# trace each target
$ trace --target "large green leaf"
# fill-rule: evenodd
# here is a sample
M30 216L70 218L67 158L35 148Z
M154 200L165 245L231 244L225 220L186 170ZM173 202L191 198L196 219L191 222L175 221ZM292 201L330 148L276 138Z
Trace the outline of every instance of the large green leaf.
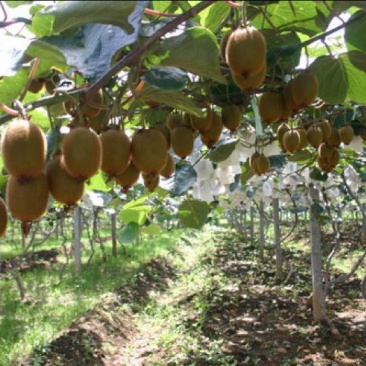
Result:
M201 21L202 21L204 26L209 29L213 32L216 31L219 26L229 13L230 12L230 8L226 2L222 1L218 1L208 8L204 9L207 11L207 16L204 15L206 15L204 11L200 13Z
M226 80L221 74L219 60L219 50L217 40L212 32L205 28L199 27L195 27L184 31L181 35L169 38L161 42L161 46L162 54L161 65L168 66L178 67L200 76L206 77L225 84Z
M249 164L249 160L247 160L242 166L242 175L241 173L240 180L241 184L245 184L247 182L254 176L254 172L253 171L250 167Z
M328 17L330 13L330 9L322 2L310 1L278 1L280 2L266 5L265 10L265 19L262 12L258 12L252 22L252 23L256 28L273 29L274 26L279 32L288 31L294 31L303 33L313 37L320 32L324 31L328 25Z
M163 90L174 91L178 91L184 88L189 80L187 73L183 71L178 68L172 67L153 67L142 75L141 79L145 81L149 84L155 87Z
M138 235L139 233L139 226L138 224L134 222L130 222L124 227L118 231L118 239L121 244L129 243L133 243Z
M234 140L236 141L233 141L227 142L218 146L214 149L208 153L207 158L208 158L214 162L217 163L224 161L229 158L232 153L237 145L238 141Z
M189 228L200 229L204 224L210 211L210 208L207 202L196 200L186 200L179 206L178 216L181 222L184 226Z
M131 204L126 204L122 209L119 214L120 219L121 219L127 224L131 222L138 223L136 224L141 225L146 221L147 215L152 209L152 207L147 205L143 204L144 200L139 200L135 201L132 201Z
M202 116L201 108L197 107L193 101L180 92L172 91L161 90L154 87L150 85L145 85L141 91L136 97L145 102L150 102L152 101L164 104L176 109L193 114L198 116Z
M134 29L130 22L134 15L134 10L140 7L145 7L147 2L143 1L90 1L86 3L85 1L63 1L47 7L36 14L32 23L34 32L38 37L49 36L54 34L58 34L68 29L80 26L89 23L98 23L114 25L122 28L128 33L132 33Z
M6 5L12 8L18 7L18 6L26 4L30 4L33 2L29 0L27 1L23 1L19 0L13 1L8 0L4 2L6 3Z
M151 224L147 226L143 226L141 229L142 233L149 235L155 236L153 235L158 235L160 234L162 230L160 226L157 224Z
M21 69L13 76L4 77L4 78L0 80L0 100L3 104L11 106L11 104L20 94L24 88L26 84L28 77L26 69Z
M95 190L106 192L110 191L112 189L106 183L103 178L103 175L101 171L99 171L98 174L95 175L91 178L86 186L87 189L92 191Z
M345 39L348 50L355 50L366 51L366 37L364 36L366 32L366 13L363 11L359 11L352 15L350 19L352 23L345 27ZM353 20L357 17L357 21Z
M316 59L310 67L319 80L319 97L330 104L337 104L342 103L347 99L348 99L361 103L366 103L366 88L364 87L366 83L366 56L364 53L357 51L352 51L342 54L337 57L329 56L323 56Z

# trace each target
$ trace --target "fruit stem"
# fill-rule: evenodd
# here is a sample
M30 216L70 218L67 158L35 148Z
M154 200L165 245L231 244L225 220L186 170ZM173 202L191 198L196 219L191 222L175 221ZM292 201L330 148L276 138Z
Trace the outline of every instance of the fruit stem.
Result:
M31 83L34 78L40 62L40 59L37 57L34 62L32 66L32 68L29 74L27 82L19 98L19 101L22 101L24 98L28 90Z
M242 22L244 27L247 27L247 1L243 1L242 6Z
M253 95L251 100L252 108L254 113L255 119L255 123L256 135L258 136L263 135L263 129L260 116L259 113L258 107L257 100L255 95Z

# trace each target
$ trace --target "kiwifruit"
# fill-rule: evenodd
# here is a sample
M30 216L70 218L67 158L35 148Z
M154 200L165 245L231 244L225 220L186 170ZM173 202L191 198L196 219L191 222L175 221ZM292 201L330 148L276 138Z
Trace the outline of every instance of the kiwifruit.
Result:
M230 34L227 42L225 56L227 62L231 70L235 73L240 75L244 78L250 77L260 72L266 60L266 42L261 32L252 27L244 27L240 26Z
M298 149L300 145L300 135L298 131L294 129L290 129L284 133L282 141L285 151L292 153L298 150Z
M194 135L191 129L184 127L177 127L171 131L171 146L175 154L181 158L184 159L193 152L194 144Z
M328 144L335 147L339 147L341 142L339 134L339 130L335 127L332 127L331 135L330 136L327 141Z
M290 128L288 124L284 122L278 127L276 134L277 134L277 139L282 150L284 150L283 143L283 137L286 132L290 130Z
M222 107L221 112L221 116L224 126L232 132L236 130L240 125L240 123L242 119L242 112L239 106L233 104L231 105L227 105Z
M0 196L0 237L4 235L6 231L8 221L8 217L6 204L4 200Z
M19 179L27 179L35 177L41 174L43 171L46 158L47 146L45 135L39 126L27 120L21 119L16 119L9 123L2 135L1 142L1 149L3 158L4 166L8 173Z
M160 171L160 175L166 178L168 178L172 176L175 171L175 162L173 157L169 152L167 162L164 168Z
M220 56L222 60L222 61L226 63L226 48L228 40L232 32L232 30L226 32L220 41L220 46L219 50L220 52Z
M124 131L117 129L109 129L109 130L102 132L100 136L100 139L102 147L102 157L101 168L110 178L120 174L126 169L129 163L131 154L131 142L129 138Z
M307 134L307 139L310 145L314 147L314 148L318 148L323 141L323 133L321 128L316 125L313 125L308 129Z
M62 158L61 160L67 171L72 177L82 181L88 179L97 173L100 167L102 160L102 149L101 142L97 134L92 130L86 127L76 127L71 129L69 133L64 136L62 143Z
M261 154L257 151L256 151L249 157L248 164L249 162L249 166L252 170L252 171L256 173L256 169L257 170L255 163L256 165L256 160L260 155Z
M88 118L87 121L87 125L98 134L100 134L107 126L108 125L111 111L107 108L103 108L96 117Z
M150 174L142 173L142 176L145 188L149 191L152 192L158 187L160 180L160 176L159 174L151 173Z
M6 199L9 211L14 217L24 222L29 222L40 218L45 212L47 208L49 193L48 181L45 174L43 172L42 174L25 183L12 176L8 179L6 190Z
M193 115L186 112L184 113L183 114L183 122L182 126L186 127L190 129L195 130L193 126L194 125L194 121L197 117Z
M47 162L45 169L45 173L47 177L50 192L53 198L57 201L61 203L69 206L73 206L80 200L83 195L84 191L84 183L71 177L61 163L61 158L62 157L58 156L53 159Z
M54 94L55 89L58 85L60 81L60 77L56 74L53 75L45 80L45 87L48 93L50 94Z
M103 104L103 93L102 89L98 89L96 92L91 95L87 102L80 102L80 106L81 112L85 117L94 118L99 114L102 108L101 108ZM76 111L77 105L73 105L71 101L68 101L64 103L64 106L65 110L68 114L75 115Z
M151 128L149 129L140 129L132 136L131 147L132 158L138 170L144 173L149 174L153 173L157 174L166 166L168 150L166 139L160 131Z
M45 84L44 81L44 79L32 79L28 87L28 91L32 93L37 93L41 91Z
M246 78L239 74L237 74L231 71L231 75L234 82L238 87L244 90L248 91L252 91L256 89L262 85L265 79L266 74L267 70L267 67L266 62L259 72L250 77Z
M212 124L212 110L209 106L206 110L206 115L203 117L198 117L194 118L191 122L192 127L194 130L198 130L200 133L203 132L207 131L211 126Z
M336 148L332 146L325 142L322 142L318 148L318 155L320 158L329 160L332 157L333 153Z
M323 171L328 173L332 171L334 167L330 164L329 160L318 156L317 158L317 162L319 169Z
M221 117L216 112L212 112L212 122L211 126L207 131L200 133L200 137L202 142L209 148L213 148L216 145L220 138L223 128L223 123Z
M168 149L171 147L171 131L169 127L164 123L162 124L158 124L151 127L152 128L157 130L161 132L165 138L167 143Z
M183 118L182 114L178 113L170 113L167 118L167 125L172 131L175 127L179 127L183 125L184 125Z
M140 175L140 172L136 167L132 160L127 168L123 173L119 175L114 177L115 182L121 186L122 186L122 191L126 193L138 180Z
M351 142L354 136L354 131L351 125L346 125L344 126L343 126L338 130L340 141L347 145Z
M321 128L321 129L323 133L323 142L325 142L330 138L332 131L332 127L330 123L326 120L325 120L318 122L316 125Z
M282 89L283 105L283 111L282 115L280 119L285 120L291 117L296 113L297 113L300 108L298 104L294 101L292 93L292 81L290 81L290 82L286 84L284 88Z
M256 175L261 175L267 173L270 168L270 162L268 157L263 154L256 152L250 157L249 164L250 166Z
M295 103L301 108L306 107L310 105L314 102L317 97L318 93L318 80L316 76L312 73L308 71L306 71L298 74L293 80L291 84L292 95Z
M307 136L307 132L303 127L299 127L298 129L297 127L297 132L299 133L300 139L299 147L298 147L297 151L299 151L306 147L308 144Z
M275 122L279 120L283 113L283 101L281 93L270 91L263 93L259 99L258 104L258 108L262 121L269 124Z

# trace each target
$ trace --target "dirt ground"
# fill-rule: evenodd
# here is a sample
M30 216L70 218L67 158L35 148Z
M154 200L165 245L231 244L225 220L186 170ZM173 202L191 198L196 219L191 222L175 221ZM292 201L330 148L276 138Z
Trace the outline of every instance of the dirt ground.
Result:
M208 269L210 276L220 275L224 280L224 284L212 282L203 290L183 292L178 300L168 293L187 272L181 272L164 258L157 258L147 264L128 288L119 289L101 301L101 305L89 312L47 345L35 351L31 358L21 365L75 366L108 365L125 366L164 365L327 365L366 365L366 300L360 295L360 281L355 277L333 289L327 303L328 314L340 336L335 338L327 325L317 325L312 322L312 312L308 300L311 283L309 272L310 258L302 252L285 253L287 261L291 261L294 271L286 285L276 283L272 257L268 256L260 265L253 255L255 248L241 241L234 234L217 233L215 249L201 258L200 265ZM156 341L165 331L164 326L147 324L145 328L137 327L136 322L153 296L156 301L163 297L165 303L171 301L181 315L179 327L184 329L183 335L191 332L199 340L199 352L183 350L179 342L171 342L165 347L159 347ZM208 304L204 316L197 314L195 304L198 298ZM217 359L206 356L212 354L212 346L220 344ZM185 357L178 361L176 356L185 351ZM200 316L200 328L196 328Z

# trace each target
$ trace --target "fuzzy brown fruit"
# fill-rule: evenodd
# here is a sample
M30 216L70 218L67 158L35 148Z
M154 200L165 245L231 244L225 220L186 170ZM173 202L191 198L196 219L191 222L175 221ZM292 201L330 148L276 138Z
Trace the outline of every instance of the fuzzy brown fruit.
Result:
M197 117L191 121L192 128L195 130L197 130L201 133L206 131L211 127L212 123L212 111L210 107L208 107L206 112L206 116L202 117Z
M71 177L61 163L61 157L57 156L52 160L47 162L46 166L45 171L47 177L49 188L51 194L54 199L59 202L66 205L71 206L75 205L82 197L84 192L84 182L79 181Z
M168 153L168 157L166 165L160 173L160 175L164 177L164 178L168 178L172 176L174 174L175 170L175 163L174 159L172 155Z
M140 175L140 171L136 168L135 164L131 161L126 170L121 174L115 177L114 178L114 179L118 185L122 186L122 191L126 193L138 180Z
M339 134L339 130L337 128L333 127L332 127L331 135L327 141L328 144L334 147L339 147L341 143L340 137Z
M37 93L41 91L45 84L43 79L32 79L28 87L28 91L32 93Z
M144 173L149 174L153 173L157 174L166 166L168 150L166 139L160 131L153 129L140 129L133 135L131 145L132 160L133 160L138 170Z
M323 141L323 133L321 128L315 125L313 125L308 129L307 134L307 139L310 145L315 148L318 148Z
M210 128L206 131L202 133L200 133L201 140L208 148L212 148L216 145L220 138L223 128L223 123L221 118L216 112L212 112L212 123Z
M80 109L82 114L86 117L93 118L97 117L100 112L102 108L101 108L103 104L103 93L102 89L100 89L91 95L87 102L81 102L80 105ZM75 115L77 106L72 104L70 101L68 101L64 103L64 107L66 112L72 115Z
M269 124L275 122L279 120L283 113L283 103L282 94L275 92L269 91L263 93L259 99L258 104L258 108L262 121Z
M161 132L165 138L167 143L168 149L171 147L171 131L169 127L164 123L162 124L160 124L152 126L152 128L157 130Z
M323 142L327 142L330 137L332 132L332 125L326 120L325 120L318 122L316 125L322 130L323 134Z
M62 147L62 163L65 167L67 171L72 177L81 181L88 179L97 173L101 165L102 159L102 149L101 142L97 134L92 130L86 127L75 127L63 138Z
M264 82L267 70L267 67L266 62L259 72L248 78L246 78L242 76L231 71L231 73L234 83L240 88L247 91L252 91L260 87L263 83Z
M354 136L354 131L352 127L353 126L347 125L346 126L342 126L339 130L339 135L340 141L344 143L346 145L350 144Z
M47 179L45 173L38 176L25 183L16 179L13 175L9 178L6 189L6 199L9 211L14 217L24 222L31 222L41 217L46 212L49 195L49 188Z
M19 179L29 179L40 175L43 171L46 158L47 145L45 135L39 126L27 120L20 119L18 120L14 120L10 123L2 134L1 143L1 149L5 168L10 174Z
M108 109L101 109L99 113L96 117L90 118L87 119L88 123L88 126L98 134L100 134L107 126L108 125L111 111Z
M8 216L6 204L4 200L0 196L0 237L4 235L5 234L8 222Z
M142 173L142 176L145 188L149 191L152 192L159 186L160 179L160 175L158 174L153 174L155 173L150 174Z
M307 136L307 132L303 127L299 127L298 129L297 127L297 132L299 133L300 139L299 147L298 147L297 151L299 151L306 147L308 144Z
M301 108L306 107L312 104L315 100L317 98L319 85L318 84L318 80L316 76L310 72L306 71L297 75L292 81L291 86L292 94L294 102Z
M282 142L283 142L283 146L286 152L292 153L298 150L298 149L300 145L300 135L298 131L294 129L287 130L284 134Z
M228 41L229 38L232 32L232 30L231 30L227 32L226 32L220 41L220 46L219 50L220 52L220 56L222 60L222 61L226 63L226 48Z
M102 149L102 157L101 168L110 178L120 174L126 169L129 163L131 154L131 142L129 138L124 131L115 129L110 129L101 133L100 138Z
M193 152L194 144L194 135L191 129L184 127L177 127L171 131L171 146L175 154L181 158L184 159Z
M227 42L225 55L226 61L232 71L236 74L240 75L244 78L247 78L259 73L264 66L266 59L266 42L261 32L252 27L239 27L230 34Z
M295 101L293 97L292 90L292 81L291 81L282 89L283 105L283 112L281 116L281 120L285 120L291 117L296 113L297 113L300 108L298 104Z
M222 108L221 112L221 116L224 126L232 132L234 132L240 125L240 124L242 117L242 112L240 108L236 105L232 104L234 105L227 105L223 107Z
M278 127L276 134L277 134L277 139L282 150L284 150L283 143L283 137L286 132L290 130L290 128L288 124L284 122Z
M250 167L256 175L262 175L268 172L270 168L270 162L267 156L258 152L256 152L250 157L249 161L249 165Z

